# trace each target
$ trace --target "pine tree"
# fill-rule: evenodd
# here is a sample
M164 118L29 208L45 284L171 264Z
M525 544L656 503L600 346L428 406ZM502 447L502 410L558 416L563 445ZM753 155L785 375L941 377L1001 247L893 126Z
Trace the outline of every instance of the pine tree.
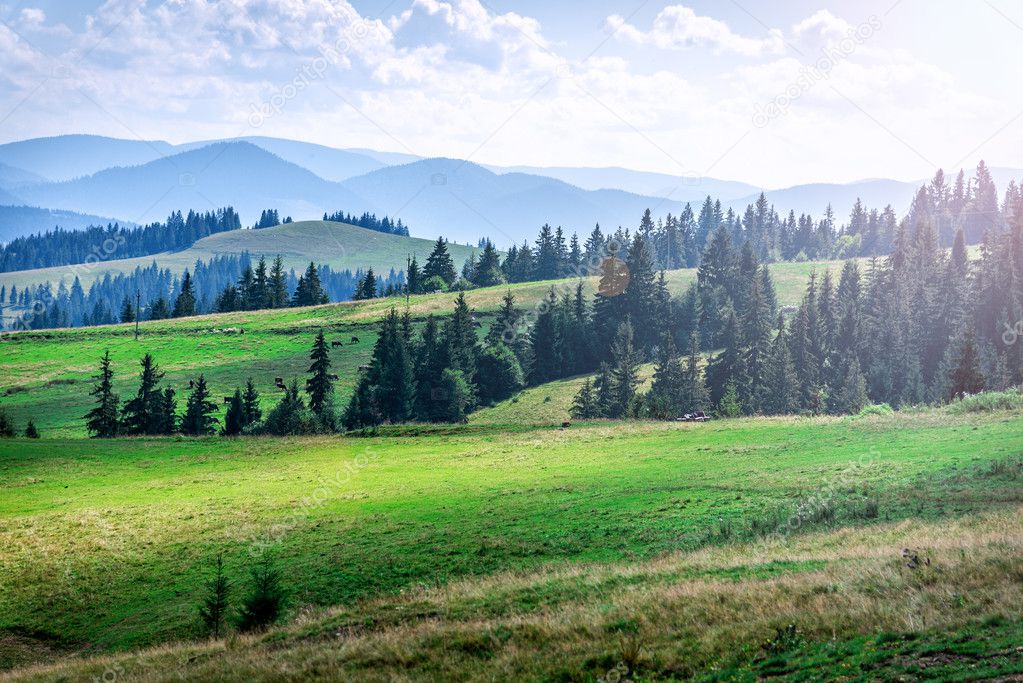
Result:
M599 409L597 403L597 399L591 381L587 379L575 397L570 412L571 416L578 419L592 419L599 416Z
M767 359L765 380L760 401L760 405L763 412L770 415L792 414L798 411L800 404L800 394L799 379L789 349L783 317L779 315L778 324L778 331L771 345L770 355Z
M841 383L833 393L831 404L832 413L841 414L852 414L859 413L868 403L866 387L866 381L861 371L858 359L853 357L847 366Z
M160 407L161 393L157 386L164 375L159 370L150 354L145 354L141 361L142 371L140 375L140 384L136 396L125 404L122 419L122 430L128 435L154 435L160 433Z
M218 411L217 404L209 400L210 396L204 374L200 374L193 387L186 404L186 411L181 422L181 433L192 436L203 436L213 434L219 420L212 415Z
M684 381L684 373L675 344L670 334L666 333L659 349L657 364L655 369L651 388L646 397L646 401L652 417L659 419L670 419L682 415L682 396Z
M267 306L272 309L283 308L288 306L289 299L287 287L287 280L284 268L282 257L279 255L275 257L270 273L268 281L268 297Z
M415 254L413 254L408 264L406 276L406 286L409 294L418 294L422 292L422 283L423 277Z
M252 580L249 592L245 597L241 606L238 626L241 631L252 631L262 629L276 622L284 611L286 595L281 583L281 575L270 555L265 554L259 563L251 569Z
M31 439L40 439L40 434L33 420L30 419L27 424L25 432L25 437Z
M172 317L176 318L183 317L188 317L196 315L196 300L192 278L189 272L186 269L181 282L181 290L175 302Z
M416 381L415 414L418 420L433 422L440 420L440 409L439 400L443 398L440 394L442 374L447 362L445 349L441 339L437 321L433 316L429 316L420 336L415 355L415 374Z
M230 583L224 570L222 554L218 554L214 574L205 585L205 595L199 609L200 618L208 634L218 640L225 629L227 615L230 605Z
M498 285L504 283L504 277L500 265L500 256L496 248L490 240L486 240L480 259L475 269L472 283L480 287L486 287Z
M240 434L246 425L245 414L245 408L240 388L236 389L232 397L227 411L225 415L224 424L222 431L222 435L227 436L236 436Z
M406 340L400 329L398 315L393 307L385 319L374 353L374 362L379 362L379 377L375 392L376 398L375 402L385 420L394 424L408 421L413 415L414 403L416 392L412 362Z
M318 416L326 421L326 413L333 390L333 381L330 374L331 363L329 347L321 328L316 337L310 355L311 364L307 371L311 376L306 382L306 391L309 396L309 408Z
M985 384L984 378L979 369L979 360L975 345L975 340L971 334L966 334L960 342L957 360L951 375L950 389L948 399L952 400L983 391Z
M631 407L639 382L638 371L640 360L633 341L633 331L631 321L627 318L619 328L611 345L610 382L610 403L607 407L607 417L618 418L625 417Z
M149 320L163 320L171 317L170 310L166 299L162 296L160 296L150 305L149 316Z
M423 270L423 277L424 281L434 277L439 277L449 286L455 282L458 276L454 263L448 251L447 244L443 237L439 237L431 253L428 258Z
M177 432L178 428L177 406L176 405L175 390L171 387L165 387L163 391L159 395L156 422L153 433L163 435L171 435Z
M130 323L135 322L136 316L134 306L130 298L126 296L123 299L120 314L120 323Z
M720 403L729 384L738 392L738 387L744 385L742 356L741 335L738 318L730 304L726 306L724 325L716 345L721 350L710 362L707 372L707 381L711 403L716 405Z
M444 341L447 357L447 363L450 368L462 372L465 379L471 387L475 382L475 372L477 364L478 350L474 319L462 292L456 299L454 311L445 324L444 329Z
M89 394L96 398L97 405L85 416L87 429L94 438L111 438L117 436L119 428L119 407L120 399L113 391L112 387L113 373L111 366L109 351L105 351L100 363L100 374L95 377L96 384Z
M250 377L247 381L245 390L243 396L243 404L245 420L243 427L258 421L262 418L262 413L259 402L259 394L256 389L253 381Z
M692 413L708 410L710 406L710 401L703 375L700 368L700 345L698 333L694 331L690 336L688 354L683 365L682 374L682 381L679 400L681 414Z
M535 323L530 332L532 365L530 379L531 385L539 385L561 377L562 358L561 354L562 342L558 334L559 327L557 318L560 314L557 299L552 287L539 307Z

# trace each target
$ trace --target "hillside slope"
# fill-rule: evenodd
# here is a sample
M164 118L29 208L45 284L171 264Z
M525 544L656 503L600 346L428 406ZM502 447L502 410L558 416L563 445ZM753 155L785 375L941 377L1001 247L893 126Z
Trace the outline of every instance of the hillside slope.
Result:
M287 267L303 270L311 261L341 269L373 268L386 273L389 269L404 270L407 256L415 253L422 264L434 246L432 240L391 235L341 223L317 221L303 221L261 230L239 230L216 234L201 240L188 249L149 256L107 261L90 268L66 266L6 273L0 273L0 284L21 287L48 281L56 283L62 278L69 284L76 273L86 287L93 281L106 275L130 272L139 266L147 266L155 260L160 266L178 273L193 266L197 259L206 260L216 256L248 252L255 256L263 255L270 259L280 253ZM474 250L463 245L449 244L449 250L459 268Z
M82 418L89 406L88 386L100 356L109 349L117 372L117 388L124 397L134 392L138 358L151 352L167 375L167 383L179 388L204 371L214 392L226 393L253 377L268 409L277 399L274 377L302 377L307 370L309 348L317 331L323 328L331 340L344 343L332 351L339 401L345 401L356 381L359 366L368 362L377 333L377 324L392 306L404 308L403 298L333 304L311 308L243 312L141 323L141 340L135 341L133 324L11 334L0 343L0 402L20 424L31 417L47 435L85 435ZM571 292L578 281L572 280L514 284L475 290L466 293L467 304L485 320L499 308L506 292L513 292L518 308L531 311L552 287ZM564 381L555 401L533 412L513 406L482 413L473 420L506 423L529 417L525 422L555 424L564 419L573 380ZM781 263L772 267L780 305L796 304L801 297L810 271L827 267L840 268L839 263ZM413 320L422 322L429 315L443 316L451 313L456 293L412 296L408 310ZM679 295L698 277L695 269L671 271L667 274L668 290ZM587 295L592 297L598 281L593 277L583 280ZM244 335L221 333L224 328L244 328Z

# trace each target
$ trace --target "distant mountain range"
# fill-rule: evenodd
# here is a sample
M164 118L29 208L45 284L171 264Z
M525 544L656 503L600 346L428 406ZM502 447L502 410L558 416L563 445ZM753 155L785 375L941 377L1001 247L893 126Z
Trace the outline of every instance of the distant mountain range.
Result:
M162 141L132 141L84 135L72 135L0 144L0 205L38 207L93 216L115 216L123 222L142 223L163 220L172 210L210 210L231 204L249 225L267 208L298 220L319 218L326 212L374 213L403 219L415 236L430 238L442 234L461 243L473 243L487 235L503 247L532 237L545 221L585 235L598 222L607 229L635 226L646 207L659 216L680 211L683 203L699 204L708 194L740 212L757 198L762 189L745 183L709 178L687 178L620 168L530 167L483 166L466 161L360 149L339 149L305 142L259 137L172 145ZM920 182L875 179L846 184L812 184L766 190L768 198L782 215L791 210L821 215L829 203L843 220L858 197L870 208L891 204L901 214L907 210ZM45 227L56 215L43 213L28 221L26 212L0 212L0 241ZM991 169L1001 190L1011 178L1023 178L1019 169ZM65 228L81 226L71 218Z

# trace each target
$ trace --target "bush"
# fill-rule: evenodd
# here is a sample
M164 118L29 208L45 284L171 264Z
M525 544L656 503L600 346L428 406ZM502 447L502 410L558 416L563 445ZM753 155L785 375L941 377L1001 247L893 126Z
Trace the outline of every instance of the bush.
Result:
M264 555L260 563L252 568L252 585L241 606L238 626L241 631L259 630L272 624L279 619L284 609L286 595L280 581L281 576L270 555Z
M9 438L16 436L16 432L13 421L10 418L6 410L0 408L0 437Z
M894 411L890 405L886 403L874 404L868 405L861 409L856 416L858 418L863 418L873 416L877 416L884 417L893 415Z
M1018 389L1011 389L1003 392L986 392L968 396L950 403L946 408L949 413L958 414L1002 411L1023 409L1023 396Z
M299 393L297 382L292 382L279 403L270 411L265 420L246 429L244 433L257 435L264 434L279 436L306 435L321 433L324 429L321 419L310 409L305 404Z
M524 385L524 375L520 364L514 353L502 342L486 349L479 357L477 375L485 380L479 383L479 399L482 404L489 405L507 399L521 390Z
M466 415L467 409L472 400L472 390L462 371L445 368L441 377L441 390L446 399L446 403L441 411L439 416L441 421L452 423L463 423L467 421Z
M32 439L40 439L40 433L35 425L33 420L29 420L25 432L25 437Z
M421 291L425 293L446 292L450 289L447 283L441 276L432 276L424 281L421 286Z

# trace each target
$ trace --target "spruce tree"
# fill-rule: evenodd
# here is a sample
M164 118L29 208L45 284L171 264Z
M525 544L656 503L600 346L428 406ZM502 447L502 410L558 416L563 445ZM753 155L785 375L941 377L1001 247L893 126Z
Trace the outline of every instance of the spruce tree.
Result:
M975 340L972 334L966 333L958 345L958 353L956 363L952 371L948 399L951 400L982 392L985 386L985 380L979 369L979 360L975 344Z
M690 336L689 341L688 354L683 365L682 374L682 382L679 399L680 409L681 414L704 411L709 409L710 403L705 381L700 366L700 345L698 333L694 331Z
M638 371L640 359L634 345L634 339L631 321L627 318L620 326L611 345L611 362L609 367L610 371L610 403L607 407L607 417L616 418L625 417L632 405L639 382Z
M218 554L213 576L206 583L203 601L199 608L200 618L207 633L215 639L219 639L225 629L227 616L230 605L230 583L224 570L222 554Z
M561 377L562 359L561 355L562 341L558 334L559 325L557 318L560 314L558 302L552 287L539 307L535 323L530 332L532 365L530 379L531 385L539 385Z
M175 302L173 310L172 317L176 318L183 317L188 317L196 315L196 300L192 278L189 272L186 269L181 282L181 290Z
M259 394L256 389L253 381L250 377L247 381L243 397L243 403L245 422L243 427L258 421L262 418L262 413L259 402Z
M227 411L225 415L224 424L222 430L223 436L236 436L240 434L246 425L244 400L240 389L236 389L232 397Z
M416 380L415 415L417 419L428 422L439 421L441 412L440 402L443 398L441 382L443 371L447 363L446 350L441 339L438 325L434 316L429 316L420 335L415 354L415 376Z
M251 584L248 592L244 598L240 610L238 626L241 631L253 631L265 628L278 620L282 614L285 606L286 595L281 582L281 574L270 555L264 554L260 562L251 569Z
M743 370L742 337L738 319L731 305L726 306L724 325L715 346L722 350L710 361L707 371L707 381L711 403L716 405L720 403L729 384L738 392L740 386L744 385Z
M273 262L268 280L267 307L272 309L283 308L288 306L289 299L287 287L287 278L284 269L282 256L277 255Z
M136 315L134 306L130 298L126 296L123 299L120 314L120 323L130 323L135 322Z
M309 408L327 424L327 411L333 390L333 381L330 374L331 363L329 346L326 341L322 328L318 333L310 354L311 364L307 371L311 376L306 382L306 391L309 396Z
M149 316L149 320L163 320L171 317L170 310L166 298L160 296L150 305Z
M218 405L210 400L210 394L204 374L200 374L193 387L186 404L186 410L181 422L181 433L192 436L206 436L214 433L219 420L212 415L218 411Z
M646 402L652 417L659 419L671 419L682 415L682 396L684 380L682 367L675 344L670 334L666 333L659 349L658 357L651 388L646 397Z
M160 372L151 355L146 353L140 362L142 368L139 387L136 396L125 404L122 419L122 431L129 435L152 435L159 434L161 429L161 393L157 386L164 375Z
M770 415L778 415L796 413L800 408L800 394L799 379L790 352L783 317L779 315L777 333L771 345L770 355L767 359L765 380L759 402L763 413Z
M590 379L586 379L583 385L575 397L570 412L571 416L578 419L590 419L598 417L599 411L597 404L597 399Z
M25 437L31 439L40 439L40 434L33 420L30 419L27 424L25 432Z
M385 421L395 424L407 421L413 416L414 403L416 392L412 361L406 340L400 329L398 315L393 307L385 319L374 352L374 363L379 364L379 377L375 392L376 398L375 403Z
M443 237L439 237L431 253L428 258L423 270L423 277L424 281L434 277L439 277L449 286L455 282L458 276L454 263L448 251L447 244Z
M156 425L153 433L163 435L171 435L177 432L178 426L177 408L176 404L175 391L172 387L166 387L159 395L158 411L156 419Z
M119 429L119 407L120 399L113 391L112 387L113 373L111 366L109 351L105 351L100 363L100 374L95 377L96 384L89 394L96 398L96 406L85 416L87 429L94 438L111 438L117 436Z

